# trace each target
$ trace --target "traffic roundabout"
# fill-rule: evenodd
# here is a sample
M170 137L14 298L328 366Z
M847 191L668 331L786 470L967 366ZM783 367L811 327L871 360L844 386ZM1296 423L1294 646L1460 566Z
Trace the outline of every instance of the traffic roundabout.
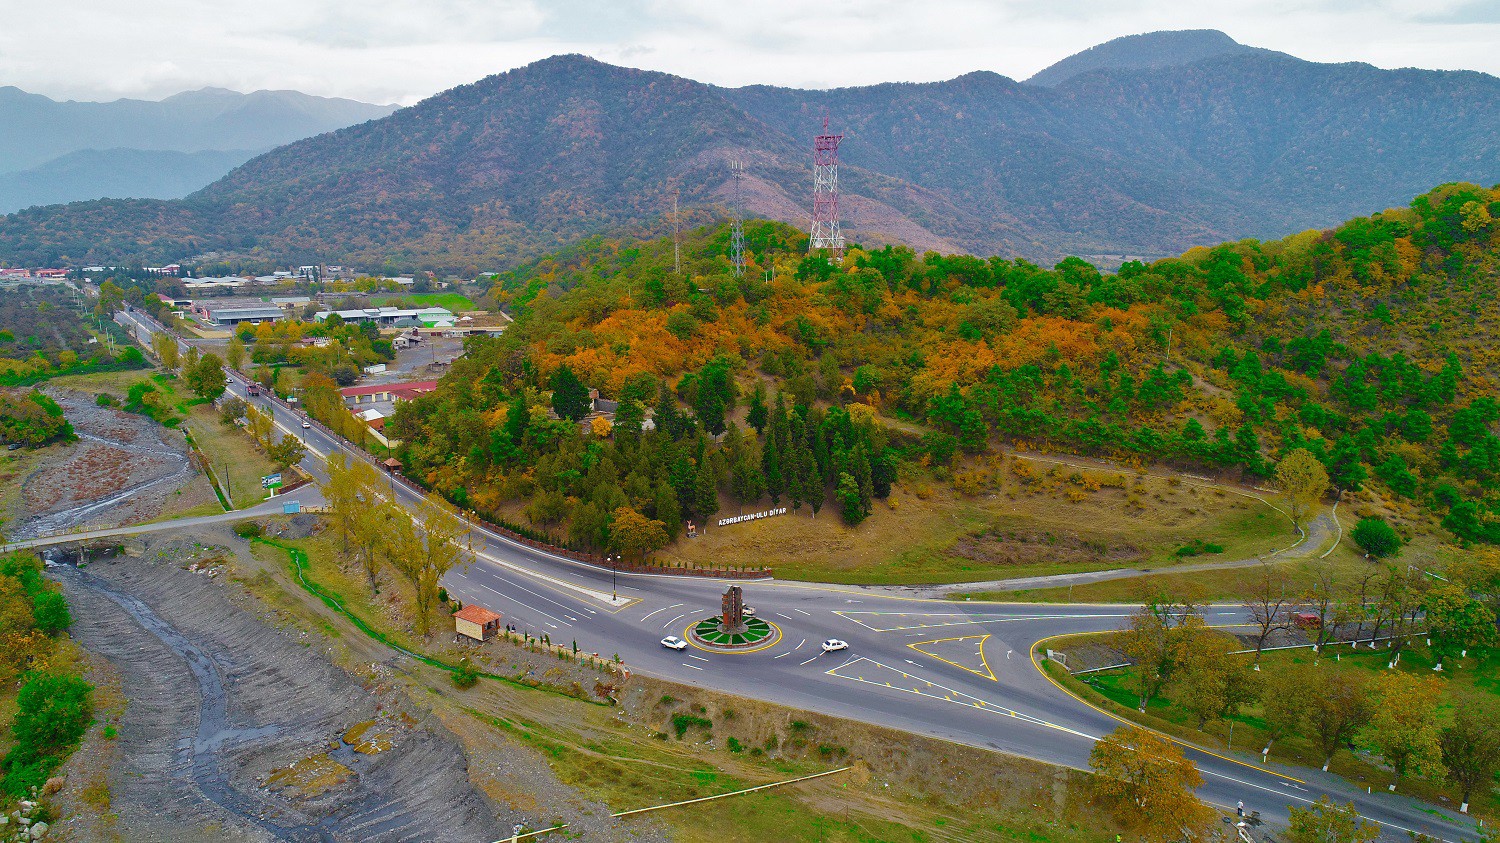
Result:
M726 625L721 616L710 616L688 626L686 633L691 642L702 649L720 652L750 652L779 644L782 635L780 628L773 623L757 617L744 617L739 625L732 627Z

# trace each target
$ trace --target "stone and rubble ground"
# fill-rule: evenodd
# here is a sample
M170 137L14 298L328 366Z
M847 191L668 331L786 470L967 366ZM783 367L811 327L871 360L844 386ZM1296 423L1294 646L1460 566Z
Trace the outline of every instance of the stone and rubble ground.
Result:
M210 485L192 465L182 433L162 427L148 418L97 405L93 394L70 389L49 388L45 391L59 404L78 435L78 442L48 448L49 452L21 482L17 511L8 514L12 538L26 538L84 527L105 527L140 522L216 500Z
M58 833L79 832L73 839L175 840L493 840L501 834L500 812L470 781L464 749L452 735L383 678L399 668L375 662L363 678L333 666L318 636L281 623L236 581L231 558L249 558L227 533L167 536L147 543L144 556L102 559L84 569L54 568L74 608L76 642L105 659L125 701L112 752L98 757L79 752L64 771L83 782L66 806ZM111 822L89 822L84 788L100 776L108 786Z

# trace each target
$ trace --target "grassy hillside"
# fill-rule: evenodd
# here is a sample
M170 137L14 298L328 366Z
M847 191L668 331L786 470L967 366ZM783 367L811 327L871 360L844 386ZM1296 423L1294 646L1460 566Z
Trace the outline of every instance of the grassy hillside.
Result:
M1410 206L1279 241L1226 244L1106 275L1073 257L1048 270L1020 261L853 249L842 266L803 256L798 232L770 222L748 227L752 263L742 281L729 274L723 229L701 229L687 237L682 277L672 272L672 243L593 240L500 277L493 292L518 318L502 338L475 341L436 393L402 407L393 423L412 473L471 506L520 518L584 547L618 545L610 525L622 506L661 522L668 536L733 504L828 504L848 522L901 517L871 504L904 478L948 484L964 496L984 496L1008 483L1071 484L1070 478L1003 477L1002 463L981 457L1005 443L1264 482L1276 460L1293 448L1306 448L1326 464L1335 489L1373 488L1405 529L1438 519L1465 541L1496 541L1500 455L1494 355L1500 191L1450 184L1417 198ZM562 370L622 402L627 420L655 408L656 432L596 431L547 419L549 396Z

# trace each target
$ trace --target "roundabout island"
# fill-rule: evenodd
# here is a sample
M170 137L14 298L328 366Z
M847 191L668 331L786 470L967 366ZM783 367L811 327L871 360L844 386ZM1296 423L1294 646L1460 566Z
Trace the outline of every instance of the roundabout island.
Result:
M721 614L697 621L687 628L687 636L694 644L702 649L721 652L741 652L757 650L777 644L781 637L781 631L776 625L747 612L743 604L743 592L739 586L730 586L722 596Z

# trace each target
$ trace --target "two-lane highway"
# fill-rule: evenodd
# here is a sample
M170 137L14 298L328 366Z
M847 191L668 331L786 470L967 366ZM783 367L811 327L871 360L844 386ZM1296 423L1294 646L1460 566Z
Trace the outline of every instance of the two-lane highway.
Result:
M1131 607L960 602L913 598L837 586L775 581L741 582L749 605L781 631L777 644L756 651L730 654L693 647L679 652L658 645L666 634L684 638L691 623L716 614L726 580L619 573L545 553L478 527L460 541L474 549L443 581L448 591L466 602L495 609L520 630L608 657L618 654L633 671L739 695L1084 769L1094 741L1118 726L1117 718L1077 701L1043 673L1037 663L1039 643L1058 635L1120 628ZM1258 757L1234 758L1189 748L1205 779L1201 797L1227 809L1242 800L1274 822L1286 820L1288 804L1305 804L1324 794L1355 803L1362 814L1382 824L1387 840L1401 839L1409 829L1453 842L1478 837L1467 819L1388 792L1362 793L1341 779L1315 771L1258 764ZM276 399L250 399L238 377L231 379L229 391L270 411L279 431L302 438L310 450L304 468L324 480L324 457L338 450L353 459L370 459L336 436ZM388 494L408 507L420 499L421 491L391 477ZM120 315L148 345L155 323L139 312ZM1226 626L1244 620L1239 609L1209 609L1209 623ZM824 654L820 643L831 636L849 642L847 650Z

